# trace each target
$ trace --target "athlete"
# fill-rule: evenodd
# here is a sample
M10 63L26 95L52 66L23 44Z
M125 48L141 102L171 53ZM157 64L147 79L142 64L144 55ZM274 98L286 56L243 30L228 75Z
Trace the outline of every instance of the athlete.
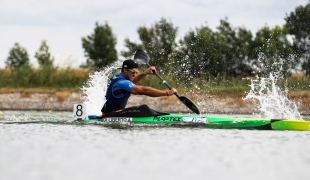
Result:
M107 91L106 96L106 102L101 111L103 114L120 110L124 109L126 107L128 99L131 94L141 95L145 95L153 97L170 96L177 92L177 90L173 88L169 90L160 90L146 86L142 86L138 85L139 83L146 75L153 74L153 71L156 71L156 67L152 66L142 73L138 74L138 64L134 60L128 59L123 62L121 70L121 73L113 75L109 82Z

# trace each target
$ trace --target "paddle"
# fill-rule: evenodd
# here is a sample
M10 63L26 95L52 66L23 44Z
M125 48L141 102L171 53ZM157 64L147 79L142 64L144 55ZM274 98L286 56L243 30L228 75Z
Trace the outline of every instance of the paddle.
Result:
M139 49L135 52L134 59L138 64L143 65L147 65L145 66L150 67L149 62L149 58L147 54L143 51ZM183 104L185 105L191 110L197 114L200 114L200 111L196 105L190 100L187 97L181 96L180 97L178 93L174 93ZM173 89L172 88L158 73L154 71L154 73L169 89Z

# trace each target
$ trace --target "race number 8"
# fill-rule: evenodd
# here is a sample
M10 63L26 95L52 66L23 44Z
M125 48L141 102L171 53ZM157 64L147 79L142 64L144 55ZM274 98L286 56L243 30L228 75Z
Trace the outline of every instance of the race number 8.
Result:
M80 120L85 119L86 115L85 105L83 104L74 104L74 106L73 115L75 119Z
M81 116L83 115L83 106L80 104L79 103L76 107L77 111L76 109L76 116L80 117Z

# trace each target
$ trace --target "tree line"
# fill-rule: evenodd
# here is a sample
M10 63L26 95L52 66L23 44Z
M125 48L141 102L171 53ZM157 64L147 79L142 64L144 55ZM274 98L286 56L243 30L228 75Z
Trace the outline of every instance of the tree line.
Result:
M15 43L13 48L9 51L9 55L6 61L5 60L6 67L12 69L12 70L16 70L23 67L23 68L27 68L31 67L31 65L29 59L29 55L26 49L19 45L19 43ZM53 62L54 62L54 58L49 51L49 47L47 44L46 40L43 40L38 50L35 54L35 58L36 58L38 62L40 67L45 67L43 68L50 67L54 67Z
M178 29L173 23L164 18L162 18L149 27L145 26L138 27L137 32L139 36L139 42L134 42L127 38L124 41L126 49L120 52L121 56L129 59L137 49L142 49L149 55L151 60L150 64L155 66L160 70L167 73L173 72L174 77L185 82L198 78L204 79L220 77L231 77L246 76L260 74L267 74L275 71L285 74L300 67L305 74L310 76L310 1L304 6L298 6L284 18L286 23L282 26L270 27L266 25L257 31L254 36L251 31L243 27L233 27L227 18L221 20L215 31L210 28L206 25L202 25L186 33L184 37L178 41L176 40ZM116 48L117 39L108 23L101 25L96 21L94 30L91 34L81 38L84 54L87 60L80 66L84 68L100 68L108 66L118 60L118 54ZM25 48L16 43L9 53L6 63L6 67L13 69L17 69L21 67L30 67L29 56ZM35 56L39 63L40 67L49 68L54 68L53 63L54 59L49 51L49 47L44 39L41 45ZM288 40L292 36L292 41Z

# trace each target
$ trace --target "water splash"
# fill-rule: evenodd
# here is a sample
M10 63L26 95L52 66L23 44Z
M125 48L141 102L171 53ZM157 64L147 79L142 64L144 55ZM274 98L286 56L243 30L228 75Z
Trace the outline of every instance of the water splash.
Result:
M288 90L285 86L285 90L281 90L277 83L280 77L275 73L270 73L268 78L258 78L258 76L256 80L251 79L251 86L250 84L251 89L248 93L244 100L252 100L260 112L259 116L278 119L302 119L302 118L295 103L288 99Z
M85 85L81 88L82 93L82 97L84 101L83 103L86 105L86 114L89 115L100 115L102 106L103 106L106 100L105 95L106 95L107 85L109 80L111 76L117 68L113 64L112 66L105 69L101 71L97 71L90 75L88 80Z

